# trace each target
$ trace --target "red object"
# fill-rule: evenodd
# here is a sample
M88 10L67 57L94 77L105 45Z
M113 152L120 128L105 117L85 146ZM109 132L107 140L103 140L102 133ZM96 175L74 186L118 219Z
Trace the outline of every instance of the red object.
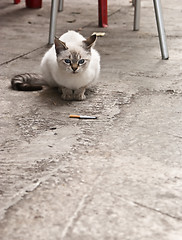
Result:
M99 26L102 27L107 27L108 25L107 8L107 0L98 0L98 6L99 22ZM31 8L41 8L42 6L42 0L26 0L26 7ZM14 0L14 4L17 4L21 2L21 0Z
M42 6L42 0L26 0L26 7L29 8L41 8Z
M19 4L21 1L22 0L14 0L14 4Z
M107 13L107 0L98 0L98 4L99 4L98 8L99 18L99 26L102 27L106 27L108 26Z

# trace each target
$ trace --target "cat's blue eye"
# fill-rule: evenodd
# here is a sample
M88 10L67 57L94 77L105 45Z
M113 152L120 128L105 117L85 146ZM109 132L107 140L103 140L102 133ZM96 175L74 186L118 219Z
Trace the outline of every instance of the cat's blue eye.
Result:
M78 63L79 65L80 63L80 65L85 63L85 60L84 59L80 59Z
M70 59L66 59L63 61L67 64L70 64L71 62L71 60Z

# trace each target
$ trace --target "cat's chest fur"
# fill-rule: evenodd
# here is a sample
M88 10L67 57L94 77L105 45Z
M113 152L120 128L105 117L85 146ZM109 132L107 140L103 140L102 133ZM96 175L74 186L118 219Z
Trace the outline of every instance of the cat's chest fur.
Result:
M92 47L94 44L96 38L92 37L86 40L82 35L74 31L68 31L67 33L63 34L47 52L44 56L41 63L41 68L42 74L44 78L48 85L55 87L64 87L69 89L76 90L81 88L86 87L98 78L100 71L100 56L98 52Z

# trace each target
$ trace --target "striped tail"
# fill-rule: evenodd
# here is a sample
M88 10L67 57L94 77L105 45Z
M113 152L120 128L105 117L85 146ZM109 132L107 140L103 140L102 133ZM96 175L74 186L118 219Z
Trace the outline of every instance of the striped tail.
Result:
M36 91L41 90L43 85L47 85L43 79L42 76L34 73L27 73L23 74L17 75L12 78L11 83L12 89L20 91Z

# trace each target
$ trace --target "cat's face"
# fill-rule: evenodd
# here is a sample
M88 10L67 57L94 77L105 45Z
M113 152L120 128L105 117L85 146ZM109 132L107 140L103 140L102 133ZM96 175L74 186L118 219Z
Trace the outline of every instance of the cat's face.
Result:
M74 73L75 74L81 72L83 72L87 67L89 63L90 59L91 56L89 52L87 52L82 49L80 50L82 51L75 51L67 49L67 50L62 51L57 57L59 65L63 68L64 68L66 72Z
M95 41L96 39L96 35L92 36L88 39L82 42L82 44L78 46L67 47L65 42L60 41L57 37L55 40L55 46L57 57L57 59L59 66L67 72L69 72L75 74L82 72L86 69L90 61L91 57L91 47Z

